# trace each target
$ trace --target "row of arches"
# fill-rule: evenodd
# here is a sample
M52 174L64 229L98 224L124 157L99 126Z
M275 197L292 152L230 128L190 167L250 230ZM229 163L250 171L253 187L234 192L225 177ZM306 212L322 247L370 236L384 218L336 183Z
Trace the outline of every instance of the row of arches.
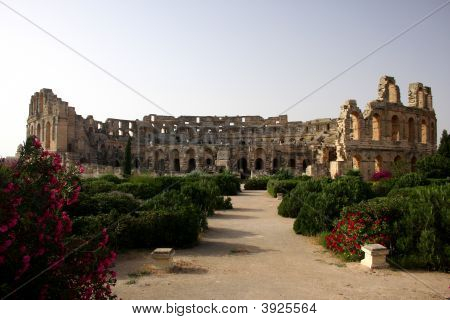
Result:
M396 142L404 139L411 143L416 143L416 120L411 116L407 121L407 130L404 131L404 134L401 134L402 124L399 116L393 115L390 120L390 125L391 141ZM434 145L436 143L435 138L436 133L435 128L435 124L432 120L429 125L426 119L422 119L420 123L420 135L418 141L423 144L425 144L429 142ZM380 114L375 113L372 117L372 141L380 141L382 138L382 126ZM351 122L352 140L360 140L361 136L361 131L359 114L356 112L352 112L350 116Z
M51 121L53 122L48 121L44 122L42 127L40 121L36 124L31 124L28 126L28 130L27 135L30 136L35 135L38 139L44 143L45 150L46 149L50 149L51 145L51 141L55 141L56 137L56 120L55 118Z
M373 165L374 172L379 172L383 170L384 170L385 164L382 155L378 155L374 158ZM352 168L356 170L361 170L362 157L358 154L354 154L352 158ZM415 171L417 159L414 155L409 161L410 165L410 169L413 173ZM396 163L402 160L401 156L397 155L394 159L393 163Z

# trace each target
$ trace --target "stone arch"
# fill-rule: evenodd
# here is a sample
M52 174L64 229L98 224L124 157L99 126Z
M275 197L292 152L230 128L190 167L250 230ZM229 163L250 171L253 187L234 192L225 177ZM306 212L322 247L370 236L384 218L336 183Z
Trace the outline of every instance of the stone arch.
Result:
M359 140L360 138L360 131L359 116L357 112L352 112L350 116L351 118L351 124L353 136L353 140Z
M41 138L41 126L39 122L37 125L37 132L36 134L38 139L41 140L42 136Z
M380 115L376 114L374 114L372 118L372 140L377 141L381 140L381 122Z
M213 151L209 148L208 147L204 148L204 156L205 166L210 167L212 167L214 163L214 155Z
M52 141L55 141L56 137L56 117L53 117L52 130Z
M45 128L45 149L50 149L51 130L51 125L49 121L47 121Z
M309 160L308 159L304 159L302 163L302 170L305 174L307 168L310 164Z
M426 144L427 142L427 130L428 132L427 124L425 119L424 118L421 122L421 142L422 144Z
M246 158L245 157L241 157L238 161L237 166L239 171L241 171L245 173L248 172L248 163Z
M272 162L272 168L273 170L277 170L279 167L279 163L278 158L274 158Z
M29 136L35 135L34 129L34 125L31 125L30 130Z
M164 152L160 149L154 151L154 167L155 171L161 171L159 172L165 171L165 159Z
M355 154L354 156L353 154L352 161L352 168L356 170L360 170L361 166L361 156L359 154Z
M289 166L291 169L295 169L296 167L296 159L294 158L290 158L289 161Z
M375 172L379 172L383 170L383 158L379 155L375 157L375 168L374 166Z
M435 127L434 122L431 122L430 127L430 142L433 146L435 143Z
M398 155L394 158L394 163L399 162L397 161L401 161L401 157L402 156Z
M399 118L397 115L393 115L391 119L391 137L392 141L400 141L400 123Z
M413 143L414 141L415 143L415 127L414 120L411 116L408 121L408 141Z
M187 150L185 154L187 159L187 172L195 171L196 167L195 151L191 148Z
M177 149L173 149L170 154L171 156L171 170L176 172L180 172L180 163L179 152Z
M261 158L257 158L255 161L255 170L264 170L264 160Z

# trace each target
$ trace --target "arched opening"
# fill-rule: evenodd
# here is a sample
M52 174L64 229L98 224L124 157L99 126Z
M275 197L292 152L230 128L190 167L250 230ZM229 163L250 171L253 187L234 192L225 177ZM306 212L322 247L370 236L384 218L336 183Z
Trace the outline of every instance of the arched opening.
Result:
M34 126L32 124L31 126L29 136L31 136L35 134L34 130Z
M355 170L360 170L361 164L361 156L359 155L354 155L352 158L352 168Z
M409 142L414 143L415 141L415 129L414 120L413 118L409 118L408 123L408 140Z
M305 173L309 164L309 161L306 159L304 159L302 163L302 169L303 173Z
M379 154L375 159L375 172L378 172L382 171L383 167L383 160L381 156Z
M399 120L398 116L394 115L391 120L391 128L392 128L391 133L392 135L391 134L392 141L399 141L400 139L400 127Z
M411 159L411 172L416 172L416 165L417 159L414 155Z
M40 140L42 140L41 133L41 126L39 122L37 125L37 138Z
M292 157L289 161L289 166L291 169L295 169L296 167L296 160L293 158Z
M120 162L116 159L114 162L114 166L116 167L120 167Z
M427 125L425 120L422 120L421 125L421 142L422 144L426 144L427 142Z
M135 158L134 164L136 169L138 169L140 167L140 163L139 159Z
M401 161L401 158L398 154L394 159L394 163L399 162L397 161Z
M248 170L247 163L247 159L243 157L239 159L237 164L238 166L238 170L245 172L249 171Z
M273 170L277 170L279 167L279 163L277 158L274 158L273 161L272 166Z
M190 158L188 162L188 168L187 172L191 172L195 170L196 168L196 162L194 158Z
M161 172L165 171L165 160L163 159L159 159L157 163L157 171L161 171Z
M430 142L433 146L435 143L435 127L433 122L431 122L430 129Z
M255 161L255 170L263 170L264 166L263 160L261 158L257 158Z
M379 141L381 138L381 126L380 117L378 114L374 114L372 118L372 140Z
M177 158L173 160L173 170L177 172L180 172L180 162L179 158Z
M353 136L353 140L359 140L360 136L360 130L358 113L354 112L352 113L351 114L351 123Z
M212 166L213 161L212 160L211 158L207 158L206 161L206 166L209 166L207 167Z
M52 141L55 141L56 135L56 119L54 116L52 126Z
M51 127L50 122L48 122L46 123L45 134L45 147L46 149L50 149L50 145L51 131Z

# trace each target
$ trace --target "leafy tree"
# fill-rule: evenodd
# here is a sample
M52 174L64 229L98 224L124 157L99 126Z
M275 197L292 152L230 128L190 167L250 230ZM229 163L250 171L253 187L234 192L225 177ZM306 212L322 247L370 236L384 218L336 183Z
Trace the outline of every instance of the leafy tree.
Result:
M447 132L447 130L443 130L442 136L441 137L440 144L438 149L438 153L446 157L446 158L450 158L450 136Z
M126 147L125 152L125 156L123 168L123 174L126 178L127 177L131 175L131 165L132 167L131 160L131 137L129 137Z

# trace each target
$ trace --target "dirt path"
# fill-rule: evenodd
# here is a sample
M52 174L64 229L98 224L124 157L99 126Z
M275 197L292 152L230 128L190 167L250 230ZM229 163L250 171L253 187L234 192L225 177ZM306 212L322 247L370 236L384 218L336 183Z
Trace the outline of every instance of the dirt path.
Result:
M128 275L148 269L151 259L149 251L134 251L120 255L117 262L118 282L114 292L122 299L441 299L450 296L450 278L448 274L433 272L416 272L408 273L392 270L371 271L357 263L343 263L314 242L312 238L296 235L292 230L293 220L279 217L276 210L279 200L272 198L264 191L244 191L240 195L232 197L233 210L219 212L209 220L210 229L203 235L199 245L191 249L177 250L175 260L178 267L174 273L151 272L134 278Z

